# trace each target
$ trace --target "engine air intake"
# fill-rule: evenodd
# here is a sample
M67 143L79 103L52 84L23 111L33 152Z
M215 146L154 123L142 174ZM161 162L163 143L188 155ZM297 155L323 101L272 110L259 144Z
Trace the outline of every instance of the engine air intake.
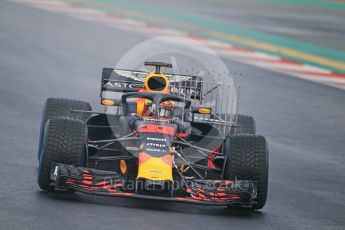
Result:
M151 90L152 91L162 91L167 88L168 83L166 79L166 78L159 76L153 76L147 79L147 89Z

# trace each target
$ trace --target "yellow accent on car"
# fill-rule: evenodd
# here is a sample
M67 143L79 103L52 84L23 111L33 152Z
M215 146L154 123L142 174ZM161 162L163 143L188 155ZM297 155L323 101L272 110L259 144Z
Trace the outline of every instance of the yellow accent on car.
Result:
M127 165L125 161L126 160L120 160L120 170L122 174L126 174L127 170Z
M168 165L160 158L155 157L151 157L150 159L139 165L137 179L146 179L158 181L173 181L172 171L172 167Z
M158 74L154 72L150 72L146 77L144 81L144 88L139 91L140 92L159 92L167 94L169 93L169 84L170 84L167 76L161 73ZM149 80L154 77L161 78L164 82L165 86L164 87L162 90L154 90L150 89L149 84ZM136 98L137 104L137 114L141 117L145 106L146 99L140 98Z
M108 106L113 106L115 104L114 101L106 99L103 99L101 102L101 104Z
M211 109L207 108L199 108L198 112L201 114L211 114Z
M145 100L147 99L141 98L136 98L137 106L137 114L138 116L142 116L143 114L144 109L145 105Z
M158 73L152 72L148 74L145 79L144 82L145 91L148 92L156 92L169 93L169 81L167 76L162 73ZM149 80L154 77L155 77L163 80L165 85L163 89L159 90L155 90L150 88L149 81Z

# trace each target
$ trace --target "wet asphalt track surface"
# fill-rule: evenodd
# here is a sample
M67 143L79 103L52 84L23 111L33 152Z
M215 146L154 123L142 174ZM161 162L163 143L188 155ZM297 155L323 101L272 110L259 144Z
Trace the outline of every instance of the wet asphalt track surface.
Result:
M267 137L270 149L270 173L269 198L265 208L259 212L251 213L215 207L115 198L94 197L81 194L69 195L59 194L55 195L40 191L36 183L35 173L37 162L37 144L41 109L46 97L66 97L90 101L95 109L99 109L99 93L100 71L103 66L112 66L126 51L147 38L138 34L111 29L96 23L89 23L34 9L19 4L0 1L0 172L1 178L0 201L0 229L343 229L345 224L345 182L344 178L345 166L345 92L343 91L293 78L245 65L226 61L229 69L245 76L242 80L240 110L244 113L253 115L257 122L257 132Z

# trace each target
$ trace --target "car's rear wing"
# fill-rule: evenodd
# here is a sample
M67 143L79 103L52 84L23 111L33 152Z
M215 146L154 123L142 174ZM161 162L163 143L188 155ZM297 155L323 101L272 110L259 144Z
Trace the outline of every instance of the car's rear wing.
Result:
M118 69L108 68L103 68L102 74L101 87L101 99L111 99L121 96L117 93L138 92L146 77L149 73L149 72ZM189 99L198 100L202 100L202 81L201 77L195 76L183 75L167 74L163 74L168 77L170 84L170 93L178 96L185 97Z

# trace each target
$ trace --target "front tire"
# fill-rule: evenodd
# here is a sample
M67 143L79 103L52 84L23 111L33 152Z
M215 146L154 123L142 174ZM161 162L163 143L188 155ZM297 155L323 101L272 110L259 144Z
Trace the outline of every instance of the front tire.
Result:
M47 123L43 140L42 152L40 156L37 179L39 187L43 190L50 191L55 191L50 185L50 178L51 168L53 163L62 163L77 166L85 166L85 154L87 130L84 122L70 118L50 118Z
M257 198L253 201L257 201L252 208L256 210L263 208L265 204L267 199L268 185L268 148L266 140L263 136L245 135L239 135L235 136L232 136L227 139L224 147L225 147L226 160L224 170L224 179L229 180L251 180L257 182Z
M42 151L43 138L45 131L46 122L50 119L54 117L65 117L77 119L82 121L86 121L90 115L87 113L81 113L71 111L73 110L79 110L92 111L91 105L87 102L76 100L60 98L48 98L45 103L42 113L39 141L38 150L38 159L40 159L40 155Z

